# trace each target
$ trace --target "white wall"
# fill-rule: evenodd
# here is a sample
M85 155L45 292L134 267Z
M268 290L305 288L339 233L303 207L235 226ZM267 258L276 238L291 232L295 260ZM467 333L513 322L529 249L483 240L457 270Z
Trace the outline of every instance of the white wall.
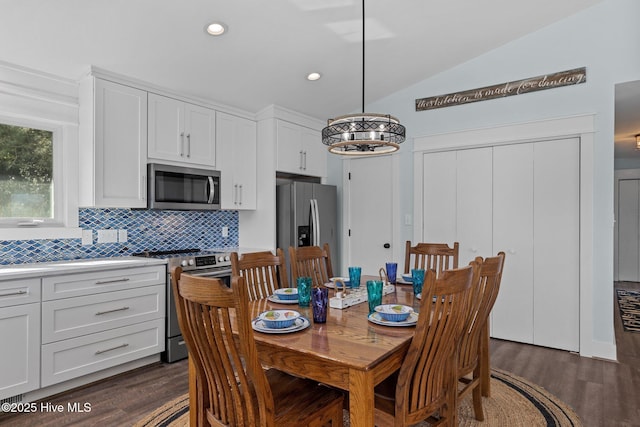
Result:
M593 340L595 348L601 343L604 353L614 344L612 290L613 275L614 99L614 84L640 79L640 28L637 24L637 18L640 14L640 2L633 0L607 0L582 12L515 41L367 106L366 110L394 114L407 127L407 140L401 147L400 187L402 212L400 217L413 212L412 198L413 188L412 138L477 128L482 128L591 113L595 114L593 221ZM575 68L587 66L587 83L499 99L427 111L415 112L415 99L471 89ZM413 239L412 227L403 227L404 239ZM331 162L340 161L332 157Z

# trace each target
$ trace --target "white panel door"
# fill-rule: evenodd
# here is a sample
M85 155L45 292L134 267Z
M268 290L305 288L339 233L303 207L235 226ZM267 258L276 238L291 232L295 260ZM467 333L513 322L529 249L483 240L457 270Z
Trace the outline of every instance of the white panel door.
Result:
M492 147L463 150L457 151L457 235L455 239L460 243L459 266L461 267L466 265L477 256L486 257L494 255L493 250L493 233L492 214L493 210L492 167ZM447 241L450 245L453 241Z
M456 181L456 151L449 152L429 153L423 156L423 231L422 242L451 243L455 241L457 233L456 226L456 202L457 198ZM419 242L411 242L414 244Z
M533 343L533 170L533 144L518 144L493 147L493 210L494 252L504 251L506 255L505 265L499 294L492 313L491 331L493 337L528 343Z
M620 281L640 281L639 265L640 253L639 247L640 231L640 205L639 201L640 185L640 180L619 180L619 186L618 209L618 277Z
M534 259L534 344L573 351L579 351L579 227L580 223L579 206L579 139L568 139L534 143L533 227Z
M363 274L377 274L380 268L393 259L393 247L385 248L385 244L391 245L393 241L392 226L392 189L392 156L377 156L373 157L348 160L350 172L348 204L349 220L348 227L350 231L347 265L341 274L346 273L348 266L358 266L362 267Z

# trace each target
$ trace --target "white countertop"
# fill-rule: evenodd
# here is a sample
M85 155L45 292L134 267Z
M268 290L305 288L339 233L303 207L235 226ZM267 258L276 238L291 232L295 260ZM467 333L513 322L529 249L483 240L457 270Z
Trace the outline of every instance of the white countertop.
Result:
M39 263L31 263L0 266L0 280L18 279L66 274L100 270L105 270L167 264L166 260L160 259L128 256L126 257L96 258Z

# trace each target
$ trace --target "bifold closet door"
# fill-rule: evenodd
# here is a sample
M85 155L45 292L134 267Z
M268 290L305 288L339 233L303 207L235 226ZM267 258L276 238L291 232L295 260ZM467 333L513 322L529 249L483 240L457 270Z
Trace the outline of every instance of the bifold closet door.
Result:
M493 252L505 251L506 255L501 287L492 312L491 333L493 337L527 343L533 343L533 288L534 284L533 251L533 165L533 143L500 146L493 147Z
M456 205L457 201L456 186L456 160L457 152L452 150L447 152L430 153L423 155L423 233L421 242L442 243L452 244L456 238Z
M507 253L501 289L492 314L492 336L527 343L575 351L579 348L579 139L565 139L559 140L494 147L493 183L494 195L494 252L502 250Z
M579 351L579 230L580 224L579 201L579 140L575 138L534 143L534 185L533 189L534 207L534 259L534 344L548 347Z
M640 281L640 199L640 180L619 180L618 209L618 280L623 281Z

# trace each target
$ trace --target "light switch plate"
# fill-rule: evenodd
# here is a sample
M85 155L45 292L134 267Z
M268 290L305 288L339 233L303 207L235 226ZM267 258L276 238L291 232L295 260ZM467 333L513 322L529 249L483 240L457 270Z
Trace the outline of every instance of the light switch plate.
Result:
M119 230L118 231L118 241L122 243L123 242L127 242L128 236L127 230L125 229L121 229Z
M88 230L84 229L82 231L82 245L92 245L93 243L93 235L92 230Z
M100 243L110 243L117 242L118 240L118 234L117 230L98 230L97 233L98 237L97 242Z
M222 237L228 237L229 235L229 228L227 226L223 226L221 231Z

